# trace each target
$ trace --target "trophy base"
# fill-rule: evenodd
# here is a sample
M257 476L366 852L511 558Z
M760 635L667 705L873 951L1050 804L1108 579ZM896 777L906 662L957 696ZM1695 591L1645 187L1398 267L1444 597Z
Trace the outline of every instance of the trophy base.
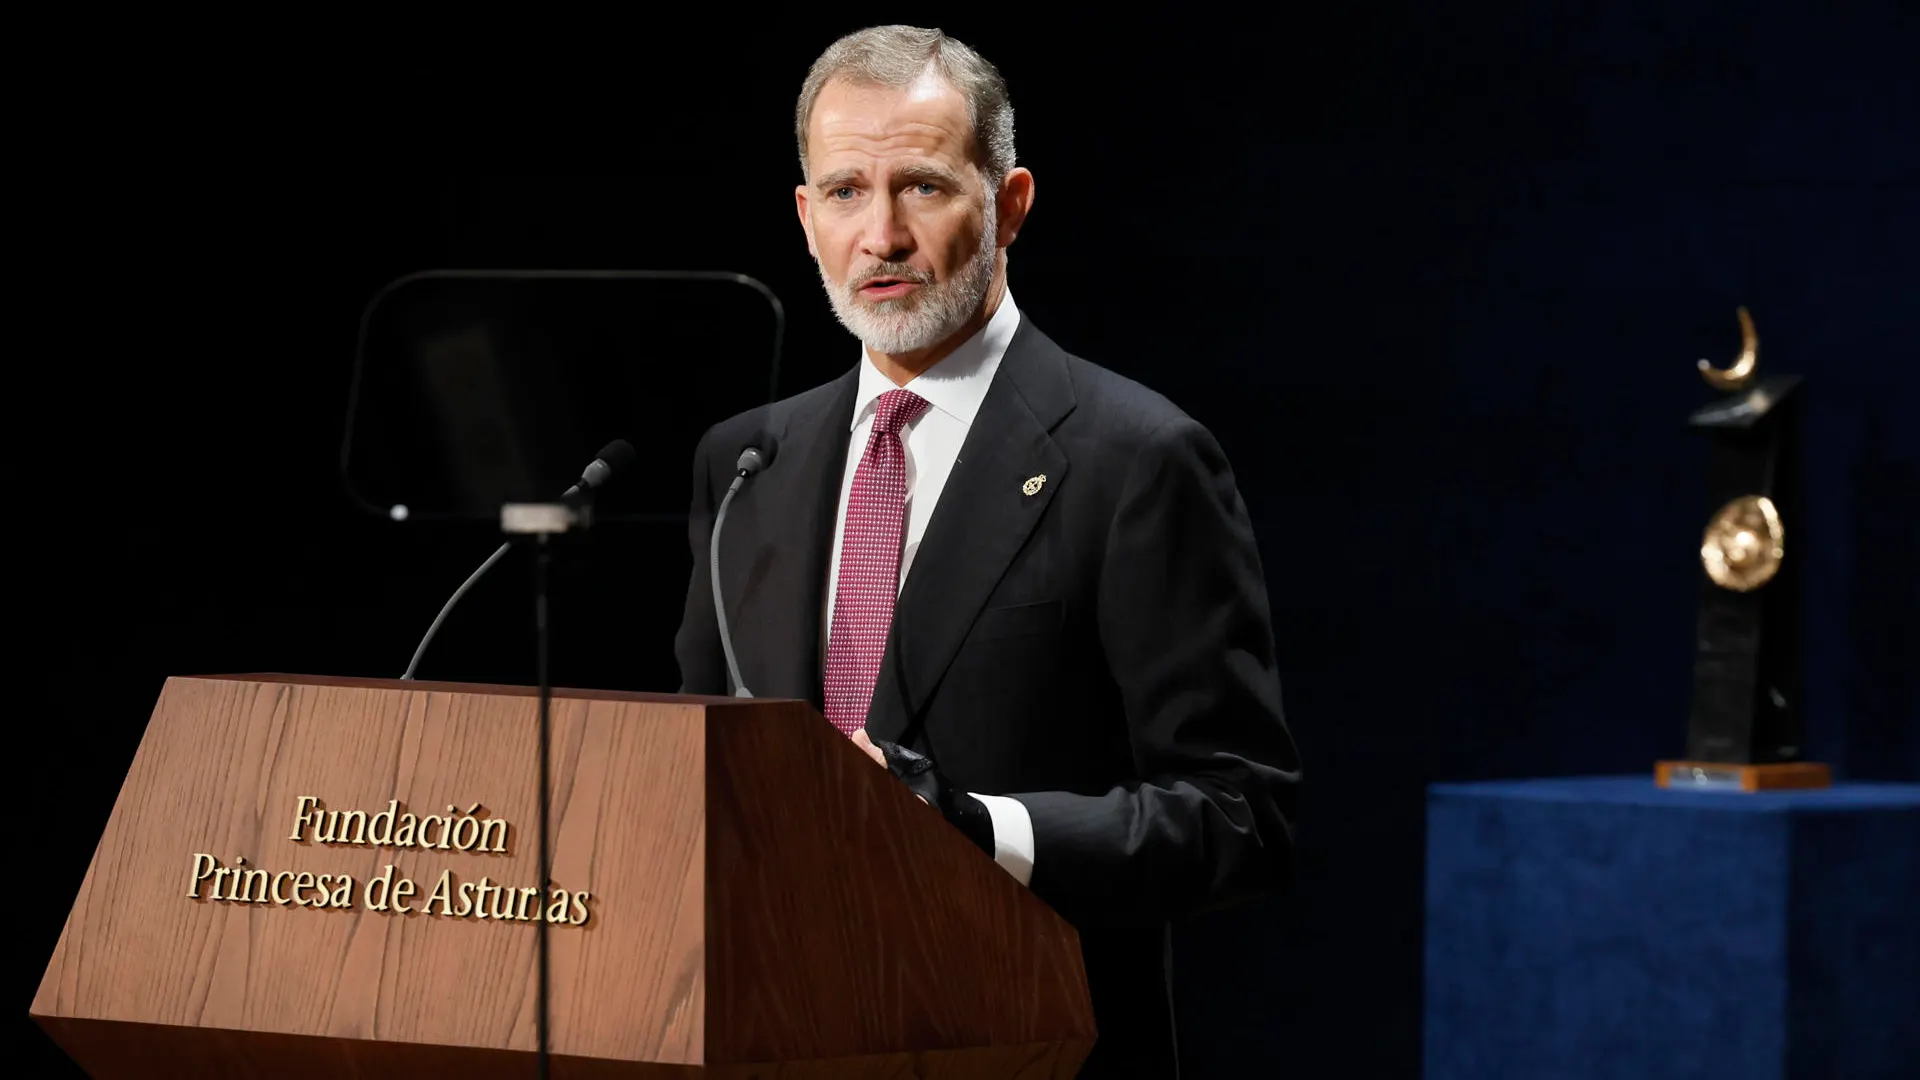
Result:
M1718 790L1744 792L1776 790L1824 788L1832 786L1831 770L1827 765L1818 763L1748 764L1676 761L1664 761L1656 763L1655 780L1660 787L1687 790Z

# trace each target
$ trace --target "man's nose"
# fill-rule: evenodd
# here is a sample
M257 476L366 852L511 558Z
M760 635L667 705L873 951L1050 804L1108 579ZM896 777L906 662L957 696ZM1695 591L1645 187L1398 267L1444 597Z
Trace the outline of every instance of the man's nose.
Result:
M862 238L862 252L882 261L895 261L912 251L913 239L892 198L873 199L865 222Z

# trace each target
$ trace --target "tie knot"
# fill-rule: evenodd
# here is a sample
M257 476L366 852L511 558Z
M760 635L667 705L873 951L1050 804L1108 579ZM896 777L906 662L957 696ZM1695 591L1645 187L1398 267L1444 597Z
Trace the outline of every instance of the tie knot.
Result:
M929 403L908 390L895 389L880 396L877 401L874 430L885 435L897 435L900 429L915 419L925 410Z

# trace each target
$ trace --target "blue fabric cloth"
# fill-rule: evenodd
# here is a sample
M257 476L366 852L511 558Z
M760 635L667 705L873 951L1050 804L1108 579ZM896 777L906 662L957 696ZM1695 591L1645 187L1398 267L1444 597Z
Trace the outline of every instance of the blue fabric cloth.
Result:
M1633 1078L1847 1078L1920 1076L1920 784L1848 783L1817 791L1760 793L1663 791L1648 777L1547 779L1435 786L1429 789L1425 948L1425 1075L1433 1080Z

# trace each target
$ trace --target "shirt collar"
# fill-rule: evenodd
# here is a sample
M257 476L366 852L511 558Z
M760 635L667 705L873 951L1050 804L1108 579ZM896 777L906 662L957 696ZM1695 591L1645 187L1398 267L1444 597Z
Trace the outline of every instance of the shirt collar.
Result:
M928 402L931 406L969 426L978 412L1021 319L1009 288L1003 292L1001 302L987 324L935 365L903 386ZM896 388L895 384L873 364L862 347L858 386L851 428L856 428L868 419L881 395Z

